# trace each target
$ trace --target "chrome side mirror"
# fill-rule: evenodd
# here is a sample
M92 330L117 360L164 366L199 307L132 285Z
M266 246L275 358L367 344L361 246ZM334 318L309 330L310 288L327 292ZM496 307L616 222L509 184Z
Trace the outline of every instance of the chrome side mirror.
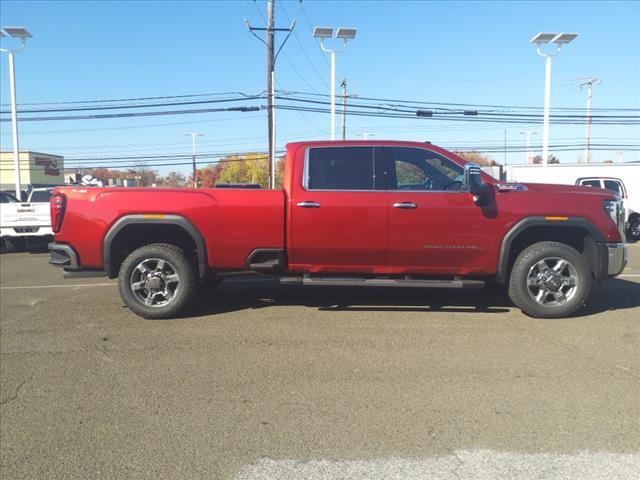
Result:
M474 202L479 206L484 206L488 204L490 200L490 187L482 181L481 170L480 166L473 162L469 162L464 165L464 173L463 190L470 192L474 198Z

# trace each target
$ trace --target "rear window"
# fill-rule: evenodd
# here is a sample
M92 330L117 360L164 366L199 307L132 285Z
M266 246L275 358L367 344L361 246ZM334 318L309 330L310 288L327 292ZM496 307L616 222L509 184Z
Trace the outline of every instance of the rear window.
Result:
M334 190L374 190L374 149L370 147L344 147L328 148L310 148L307 166L307 172L305 187L309 189Z
M591 187L601 188L600 180L583 180L581 183L582 186L586 186Z
M30 202L49 202L52 195L52 192L48 190L44 191L33 191L30 197Z

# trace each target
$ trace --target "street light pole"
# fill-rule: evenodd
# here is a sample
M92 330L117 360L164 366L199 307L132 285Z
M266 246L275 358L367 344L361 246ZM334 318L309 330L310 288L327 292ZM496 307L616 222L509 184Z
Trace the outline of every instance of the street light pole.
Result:
M526 135L526 156L527 154L526 163L528 164L532 163L532 156L530 147L530 143L531 135L535 135L538 133L534 131L521 131L520 134Z
M330 86L331 108L331 119L330 124L331 140L335 140L336 136L336 106L335 83L336 53L345 49L347 41L355 38L357 30L353 28L339 28L336 34L336 38L343 40L343 45L341 49L330 49L325 47L324 40L333 37L333 27L314 27L313 36L320 39L320 46L323 52L330 53L331 58L330 63L331 73Z
M15 76L14 54L24 49L26 45L26 39L31 37L30 33L22 27L3 27L0 31L0 38L7 37L19 38L21 43L20 47L17 50L0 48L0 52L8 54L8 58L10 82L11 110L12 131L13 151L14 155L15 189L16 198L21 201L21 181L20 162L17 111Z
M544 109L543 132L542 166L546 167L548 163L549 147L550 100L551 72L552 57L558 55L562 46L570 42L578 35L574 33L539 33L529 42L536 45L538 55L545 58L545 86ZM541 51L543 44L554 43L556 48L555 54L545 53Z
M193 184L193 188L198 188L196 174L196 137L205 135L201 133L186 133L185 136L191 136L192 142L192 166Z

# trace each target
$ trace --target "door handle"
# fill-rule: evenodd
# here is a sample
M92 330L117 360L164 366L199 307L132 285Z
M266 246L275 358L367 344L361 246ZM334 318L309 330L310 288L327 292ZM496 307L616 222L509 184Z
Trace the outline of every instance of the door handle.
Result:
M321 204L313 201L304 201L306 202L301 202L297 203L298 208L299 207L306 208L318 208L322 205Z
M413 209L417 208L417 204L416 203L408 202L398 202L393 204L394 209L395 208L408 209Z

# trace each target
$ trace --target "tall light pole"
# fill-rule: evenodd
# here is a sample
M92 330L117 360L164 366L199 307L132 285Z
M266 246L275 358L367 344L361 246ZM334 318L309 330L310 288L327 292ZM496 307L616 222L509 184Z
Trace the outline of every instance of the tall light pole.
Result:
M193 180L193 188L197 188L196 169L196 138L205 134L201 133L185 133L184 136L191 136L192 142L192 158Z
M20 47L16 49L0 48L0 52L8 54L10 82L11 108L13 149L14 153L15 185L16 199L21 200L21 190L20 167L18 132L16 92L15 79L14 58L14 54L24 49L26 45L26 39L33 36L23 27L3 27L0 31L0 38L7 37L18 38L20 41Z
M530 143L531 135L535 135L538 133L534 131L521 131L520 134L525 135L526 135L526 144L527 164L531 164L532 162L532 156L530 147Z
M338 28L336 35L336 38L343 40L343 45L341 49L329 49L324 46L324 40L333 37L333 27L315 27L312 35L320 40L320 46L323 52L330 53L331 76L330 81L331 111L331 140L335 140L336 136L336 110L335 79L335 59L336 53L345 49L348 40L351 40L355 38L357 31L355 28Z
M543 32L534 36L530 42L536 45L538 55L545 58L546 63L545 86L544 111L543 134L542 166L546 167L548 162L549 138L550 95L551 75L551 69L552 57L557 56L564 45L570 42L579 35L575 33L562 33L558 34L554 33ZM542 53L542 46L549 43L554 43L556 48L555 53Z

